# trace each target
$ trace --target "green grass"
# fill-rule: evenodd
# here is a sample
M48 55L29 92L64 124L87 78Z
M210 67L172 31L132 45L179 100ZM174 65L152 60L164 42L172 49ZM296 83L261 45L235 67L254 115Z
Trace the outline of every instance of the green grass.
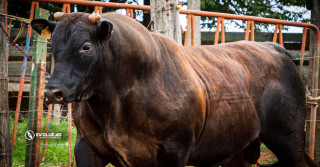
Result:
M67 165L68 163L68 123L66 119L63 119L60 124L54 124L51 119L50 124L49 133L60 133L62 134L61 138L48 138L48 144L46 153L46 157L44 163L40 166L57 166L63 164ZM25 134L27 130L28 122L27 118L22 118L23 120L22 122L18 122L18 125L16 141L12 159L13 166L24 166L25 162L26 141ZM76 135L76 130L75 126L72 126L72 144L75 145ZM278 159L273 159L266 161L261 161L261 164L270 164L275 163ZM46 115L44 115L42 123L42 132L45 133L46 119ZM11 136L12 138L12 133L14 121L11 117L10 119ZM261 146L261 151L267 151L268 149L263 143ZM44 139L42 139L41 146L44 142ZM42 152L43 147L41 147L41 156ZM112 166L111 164L108 165ZM73 154L73 149L72 152Z
M61 133L61 138L48 138L48 143L45 160L41 166L56 166L59 164L68 164L68 123L66 119L62 119L60 124L55 124L50 121L49 133ZM27 130L28 120L22 117L23 121L22 122L18 122L18 126L17 130L16 141L13 154L12 161L13 166L24 166L25 162L26 142L25 134ZM72 145L74 145L76 138L76 130L75 126L72 126ZM45 133L46 119L46 115L44 115L42 123L42 132ZM12 135L14 120L10 117L10 128L11 138L12 140ZM41 156L43 147L44 139L42 139L41 146ZM73 155L73 149L72 152Z
M269 164L273 164L277 162L278 161L277 158L271 158L273 159L265 160L261 160L260 164L265 165ZM269 151L269 149L262 143L260 147L261 151Z

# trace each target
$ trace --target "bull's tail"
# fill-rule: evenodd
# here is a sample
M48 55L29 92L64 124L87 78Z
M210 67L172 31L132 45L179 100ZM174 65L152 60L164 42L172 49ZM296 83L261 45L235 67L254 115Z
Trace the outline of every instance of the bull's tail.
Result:
M317 165L315 161L311 159L311 158L306 152L305 150L305 160L308 167L317 167Z

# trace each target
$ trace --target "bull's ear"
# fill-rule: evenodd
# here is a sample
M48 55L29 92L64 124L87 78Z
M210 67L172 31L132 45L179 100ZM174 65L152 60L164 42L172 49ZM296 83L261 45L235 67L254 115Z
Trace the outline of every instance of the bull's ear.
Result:
M113 24L107 21L99 21L97 24L97 37L102 38L102 40L108 40L110 37L112 33L113 25Z
M44 19L35 19L31 21L31 25L34 30L38 33L41 34L41 32L47 28L48 26L48 30L52 33L54 30L56 26L56 22L49 21Z

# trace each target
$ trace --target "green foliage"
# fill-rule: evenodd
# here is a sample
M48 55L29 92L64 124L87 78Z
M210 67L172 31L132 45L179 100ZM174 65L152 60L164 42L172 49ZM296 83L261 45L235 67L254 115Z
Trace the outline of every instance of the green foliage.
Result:
M302 18L302 15L307 12L307 9L303 8L307 5L305 0L201 0L201 10L218 12L242 15L256 16L260 17L269 18L279 19L293 21L300 21L305 22L309 20L306 18ZM294 10L289 7L304 7L300 10ZM214 26L215 22L211 22L213 23L208 23L208 27L211 28ZM235 23L242 29L244 25L237 22ZM202 20L209 19L207 18L203 17ZM263 24L265 27L267 26Z
M62 164L68 165L68 123L65 119L59 124L55 124L51 122L49 128L49 133L61 133L61 138L48 138L48 143L45 160L41 166L57 166L57 164ZM13 154L12 161L13 166L24 166L25 162L25 158L26 142L25 134L28 128L27 129L28 124L28 120L24 119L22 122L18 122L17 134L15 146ZM76 129L73 125L72 130L72 144L75 145L76 135ZM42 125L42 132L45 133L46 119L46 115L44 115ZM10 121L11 133L12 137L12 132L14 121L11 117ZM41 145L41 156L43 147L44 139L42 139Z

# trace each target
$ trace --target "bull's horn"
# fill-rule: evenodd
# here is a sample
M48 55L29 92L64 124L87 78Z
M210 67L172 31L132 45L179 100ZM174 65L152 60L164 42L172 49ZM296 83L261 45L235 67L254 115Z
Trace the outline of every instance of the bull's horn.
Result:
M90 22L94 24L98 22L100 20L101 16L99 14L93 13L94 14L90 14L88 18L89 18Z
M61 16L65 13L61 12L56 12L54 13L54 17L56 20L60 20Z

